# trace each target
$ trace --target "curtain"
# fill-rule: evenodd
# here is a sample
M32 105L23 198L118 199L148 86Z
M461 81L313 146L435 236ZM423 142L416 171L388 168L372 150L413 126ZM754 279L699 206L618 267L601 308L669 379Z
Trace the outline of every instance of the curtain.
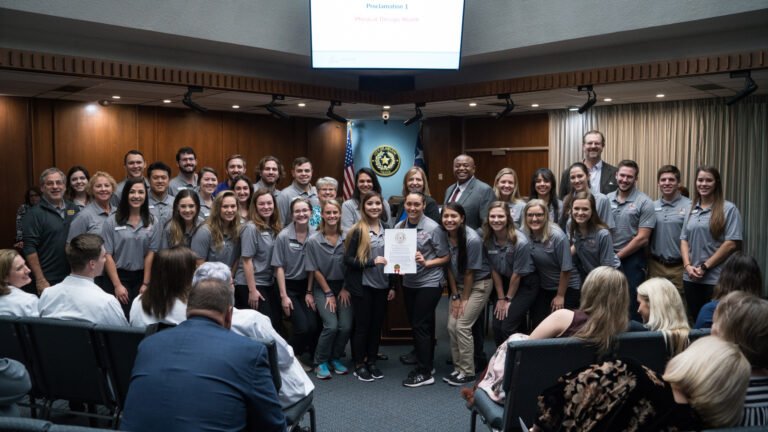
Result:
M605 135L606 143L602 158L615 166L622 159L634 159L640 166L638 188L655 200L659 195L656 180L656 169L665 164L675 164L682 172L682 184L693 191L696 166L703 164L714 165L721 173L726 198L738 207L743 218L744 232L743 252L756 258L763 272L764 282L763 295L768 291L766 272L768 265L768 192L762 187L768 177L768 96L753 96L745 99L730 107L725 105L725 99L707 99L594 107L585 114L567 111L551 111L549 117L549 163L559 179L559 174L573 162L582 160L581 147L582 134L592 129L600 130Z

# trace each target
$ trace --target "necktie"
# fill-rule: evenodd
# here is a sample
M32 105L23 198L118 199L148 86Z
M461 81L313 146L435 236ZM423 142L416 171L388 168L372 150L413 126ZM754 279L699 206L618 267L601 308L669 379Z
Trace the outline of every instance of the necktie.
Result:
M450 201L452 203L457 201L460 191L460 189L458 185L457 185L450 198L449 203Z

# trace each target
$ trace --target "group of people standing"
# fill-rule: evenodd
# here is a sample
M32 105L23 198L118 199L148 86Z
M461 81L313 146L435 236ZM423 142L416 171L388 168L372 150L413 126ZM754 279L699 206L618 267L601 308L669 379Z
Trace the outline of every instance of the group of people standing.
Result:
M654 201L636 188L640 167L632 160L622 160L616 168L601 160L606 138L597 130L583 135L584 160L571 165L562 175L559 192L555 174L547 168L538 169L531 178L527 201L515 170L501 169L490 186L476 177L473 157L462 153L453 160L454 182L445 192L442 209L431 195L425 171L415 166L403 175L402 202L393 212L375 173L367 167L356 172L354 193L347 201L337 200L338 180L325 176L312 185L313 169L310 159L297 157L291 167L292 183L282 191L275 187L285 176L283 165L273 155L260 159L253 179L246 176L246 161L240 154L229 157L222 178L213 167L200 168L193 148L183 147L175 154L179 174L172 178L170 166L158 161L146 167L143 154L133 149L124 156L126 178L119 183L108 173L75 166L66 174L52 167L40 175L40 204L24 206L19 243L39 294L70 274L63 247L81 234L96 234L103 239L105 254L104 275L95 277L95 283L118 299L127 318L140 315L141 297L155 283L152 261L160 250L188 246L198 264L217 261L232 269L236 309L256 309L269 318L275 331L286 334L282 318L291 319L290 344L297 355L306 354L319 379L349 372L342 360L347 342L352 341L352 372L363 382L384 377L376 362L387 302L401 294L413 329L414 351L400 359L417 365L402 385L416 387L433 383L435 309L446 287L450 296L448 327L454 372L443 379L452 386L470 383L484 366L480 317L492 295L494 338L498 345L515 332L533 329L553 311L578 308L582 283L593 270L603 265L621 270L628 280L628 316L640 320L637 288L648 275L669 278L685 296L689 316L695 319L701 307L710 300L723 262L741 245L742 229L738 208L724 199L721 177L715 167L698 167L692 200L682 196L680 170L669 164L656 172L661 196ZM395 228L417 229L416 273L396 277L384 273L384 229Z

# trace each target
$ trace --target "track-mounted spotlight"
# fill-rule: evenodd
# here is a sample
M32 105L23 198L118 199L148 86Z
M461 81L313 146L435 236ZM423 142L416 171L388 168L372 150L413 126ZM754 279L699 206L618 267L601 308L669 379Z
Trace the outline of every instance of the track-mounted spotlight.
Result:
M104 107L106 107L112 104L112 101L111 101L107 99L103 99L98 101L98 104Z
M731 78L745 78L745 84L743 89L738 93L726 101L726 105L730 106L736 103L754 92L758 89L758 85L751 77L751 70L744 70L729 73Z
M415 115L408 119L404 121L403 125L408 126L419 120L421 120L423 116L423 114L420 108L426 106L426 103L421 102L415 104Z
M286 120L290 119L290 115L282 111L277 108L276 101L285 101L285 95L272 95L272 100L269 104L265 105L265 109L269 112L275 117L282 120Z
M501 94L497 95L497 99L504 99L506 102L506 107L499 113L495 115L496 120L501 119L508 115L515 107L515 105L511 98L509 93L505 94Z
M186 106L195 111L199 113L207 113L208 109L200 105L192 100L192 93L202 93L204 88L197 86L189 86L187 91L182 99L182 103Z
M335 106L341 106L341 102L339 101L330 101L330 104L328 109L325 115L329 118L342 123L346 123L349 121L348 120L340 115L337 114L333 111Z
M597 101L596 92L594 92L592 85L582 85L577 88L579 92L586 91L588 95L587 101L578 109L578 113L582 114L590 109Z

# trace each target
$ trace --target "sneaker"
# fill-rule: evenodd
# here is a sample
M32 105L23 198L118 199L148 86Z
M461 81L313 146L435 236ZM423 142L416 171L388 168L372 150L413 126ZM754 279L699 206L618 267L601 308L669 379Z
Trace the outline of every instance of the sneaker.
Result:
M455 386L461 386L467 384L474 383L476 377L474 376L465 375L460 373L453 377L449 377L446 381L448 385Z
M414 388L417 387L434 384L434 379L431 374L415 371L408 375L410 376L402 382L403 386Z
M352 375L356 376L360 381L369 382L374 381L374 379L368 369L364 366L359 366L361 367L356 368Z
M402 363L406 365L413 365L417 364L417 359L414 351L412 351L408 353L403 355L399 358L401 362Z
M348 373L348 369L340 360L336 359L332 360L331 360L330 364L331 368L335 371L336 374L341 375L345 375Z
M323 380L326 380L331 378L331 373L329 369L328 363L324 362L317 366L315 370L316 374L316 377Z
M381 379L384 377L383 374L379 368L374 364L369 364L367 367L368 372L369 372L371 377L375 379Z
M455 370L454 371L450 373L451 374L442 378L444 382L449 383L449 381L459 375L459 372Z

